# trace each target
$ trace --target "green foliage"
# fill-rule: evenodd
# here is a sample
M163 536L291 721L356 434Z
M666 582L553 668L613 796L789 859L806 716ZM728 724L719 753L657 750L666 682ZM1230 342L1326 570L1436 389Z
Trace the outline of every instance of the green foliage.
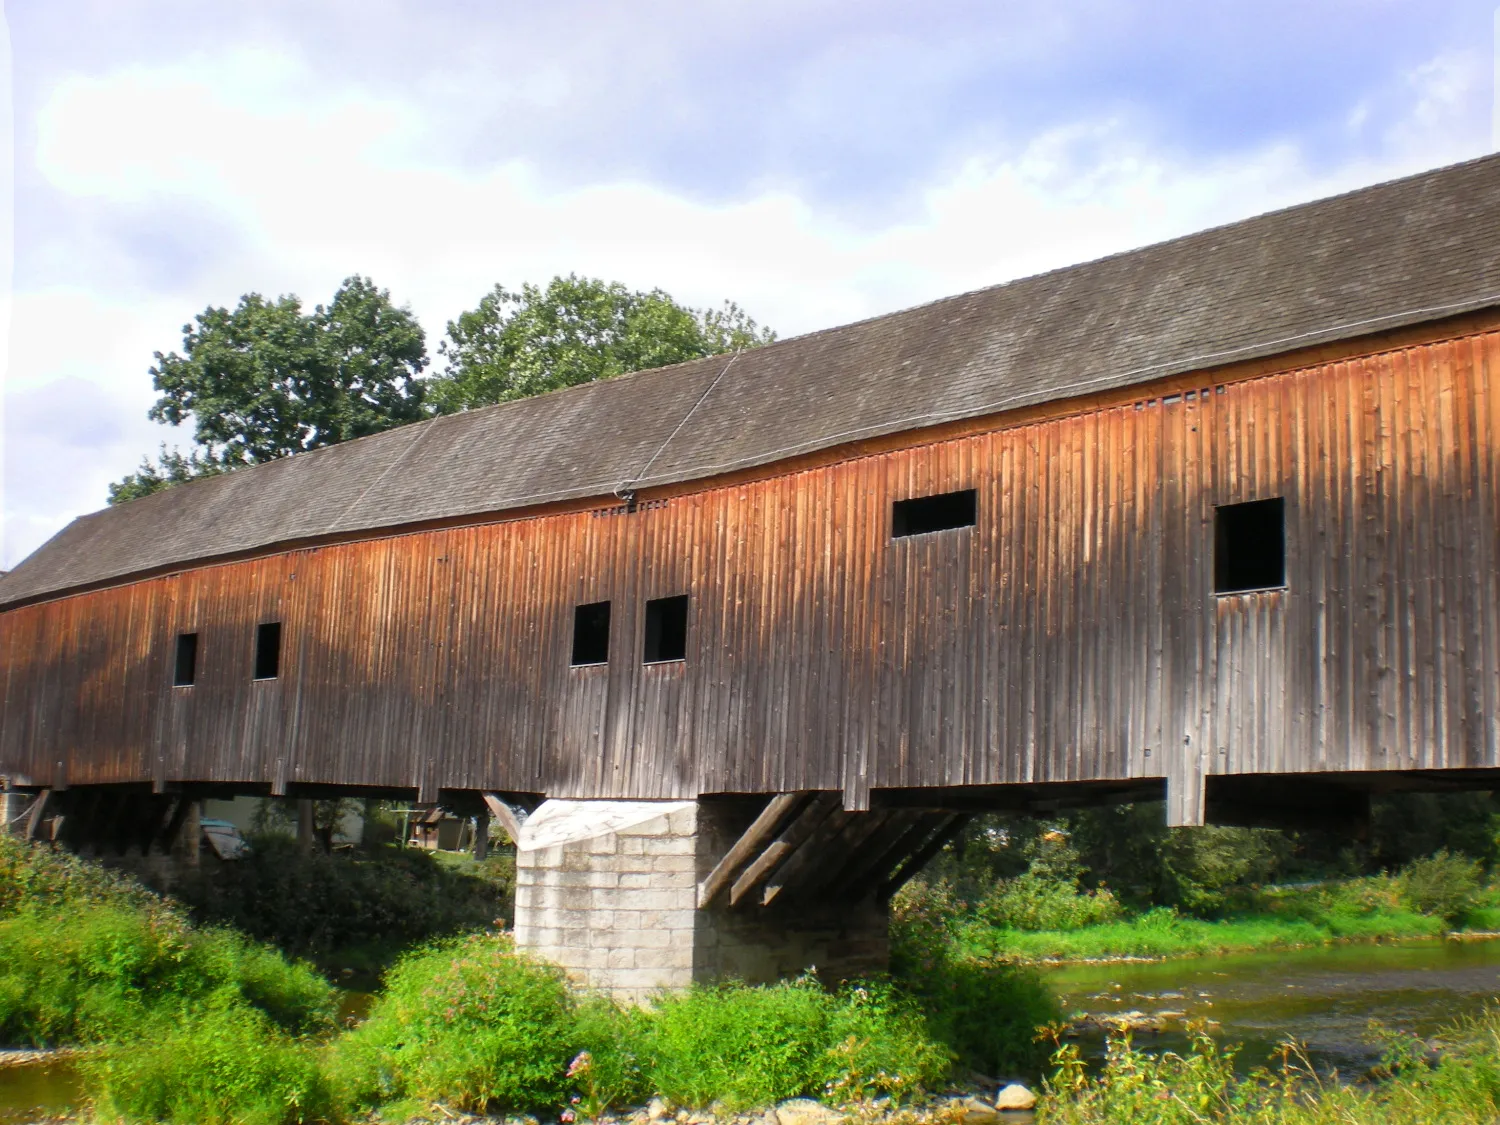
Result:
M566 1089L566 1068L575 1042L573 1003L560 972L516 954L506 939L486 934L434 943L402 958L387 976L386 987L366 1021L336 1044L332 1071L337 1086L350 1102L371 1106L411 1098L442 1102L461 1109L534 1110L556 1105Z
M1231 904L1234 890L1270 880L1288 849L1286 836L1273 830L1207 826L1199 828L1169 828L1160 854L1165 903L1200 917L1215 917Z
M928 1035L923 1014L887 985L864 985L829 994L811 976L774 985L753 988L735 983L696 988L660 998L651 1023L651 1078L656 1089L674 1103L700 1107L717 1100L732 1110L768 1104L791 1097L831 1093L848 1100L877 1096L904 1096L941 1079L948 1069L948 1053Z
M53 912L86 905L110 905L153 912L167 909L161 898L133 880L95 864L84 861L68 852L26 842L17 837L0 832L0 918L24 911Z
M1067 931L1114 921L1121 916L1122 908L1107 887L1085 892L1072 883L1047 878L1033 871L998 883L977 905L977 915L991 925L1024 931Z
M178 426L192 418L196 449L186 456L164 450L160 464L143 463L142 469L110 488L113 504L186 480L368 435L424 417L422 371L428 363L423 331L409 310L392 305L388 292L355 275L342 283L329 304L304 314L299 298L284 295L273 302L253 292L244 296L234 310L211 306L183 329L183 354L157 352L150 373L160 396L149 412L153 419Z
M108 502L112 505L140 498L178 484L228 471L228 467L197 450L185 454L162 443L157 462L143 457L139 469L108 486Z
M289 1032L299 1033L330 1026L334 1005L332 989L317 973L227 930L194 930L176 908L132 881L63 852L0 835L0 1042L41 1044L118 1041L139 1034L143 1027L177 1019L205 1003L249 1005Z
M1398 793L1375 798L1371 806L1371 829L1366 849L1366 870L1396 870L1413 861L1444 850L1476 859L1488 869L1500 861L1500 796L1492 792L1459 793Z
M179 1019L206 1003L254 1008L290 1032L310 1031L331 1025L334 998L327 982L307 967L291 963L229 931L195 931L169 910L141 910L118 905L85 905L60 913L29 908L0 919L0 1043L44 1044L121 1041L141 1034L143 1029Z
M83 1061L83 1075L98 1121L168 1122L174 1125L292 1125L296 1123L337 1120L342 1117L313 1046L287 1037L259 1012L232 1005L194 1012L181 1021L158 1027L130 1043L116 1045Z
M995 1075L1025 1069L1040 1061L1042 1050L1036 1038L1038 1029L1061 1018L1056 1000L1036 971L1018 965L969 957L955 940L955 900L945 887L915 882L905 886L892 903L891 970L898 984L926 1014L931 1035L948 1046L965 1065Z
M1500 1028L1493 1013L1442 1035L1449 1046L1437 1062L1428 1062L1426 1043L1410 1035L1379 1033L1387 1048L1379 1082L1351 1084L1320 1077L1295 1044L1284 1044L1270 1065L1240 1076L1236 1071L1236 1048L1222 1046L1199 1030L1186 1053L1141 1051L1134 1046L1128 1034L1111 1035L1103 1068L1087 1067L1076 1045L1062 1044L1053 1056L1054 1072L1036 1109L1039 1125L1325 1125L1385 1125L1390 1122L1420 1122L1424 1125L1491 1125L1500 1113Z
M555 278L544 288L526 283L518 293L496 286L476 307L447 324L447 338L439 349L447 360L446 371L429 382L429 398L440 413L450 413L610 377L626 372L673 364L771 342L775 333L760 327L731 302L718 310L696 310L680 306L661 290L631 291L621 284L570 275Z
M649 1073L652 1018L648 1010L637 1007L623 1007L598 997L586 997L579 1002L575 1014L574 1044L578 1051L569 1066L566 1076L579 1090L582 1112L592 1120L613 1106L644 1102L653 1092Z
M315 955L362 944L402 947L437 936L488 926L508 913L511 889L509 858L498 854L482 865L466 859L452 866L417 848L389 847L368 853L302 854L293 840L278 833L251 836L251 852L243 859L181 883L175 893L203 921L231 925L294 955Z
M1478 861L1454 854L1444 849L1431 857L1413 861L1400 874L1401 895L1404 902L1419 913L1440 918L1451 927L1475 905L1481 884L1481 875Z

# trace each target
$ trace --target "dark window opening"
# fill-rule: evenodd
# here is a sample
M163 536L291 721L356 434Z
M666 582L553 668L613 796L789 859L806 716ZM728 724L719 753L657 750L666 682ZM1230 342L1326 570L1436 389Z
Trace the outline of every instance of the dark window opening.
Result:
M685 660L687 649L688 595L649 600L646 604L644 658L646 663Z
M610 602L606 601L576 606L575 613L571 664L575 666L607 663L609 650L610 616Z
M196 663L198 644L198 633L185 633L177 635L176 642L173 682L174 686L191 686L195 684L196 674Z
M1285 506L1283 497L1216 507L1215 512L1214 593L1230 593L1281 587L1285 585Z
M977 492L973 488L939 495L897 501L893 504L892 537L898 538L975 525L977 517Z
M281 643L281 622L268 622L258 625L256 636L254 678L260 680L277 678L279 674L279 662Z

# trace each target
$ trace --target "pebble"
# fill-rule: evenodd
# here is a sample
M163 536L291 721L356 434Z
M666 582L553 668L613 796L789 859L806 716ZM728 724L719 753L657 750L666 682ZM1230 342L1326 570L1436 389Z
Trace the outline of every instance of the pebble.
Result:
M812 1099L801 1098L788 1100L777 1105L775 1115L779 1125L834 1125L842 1120L843 1115L822 1103Z
M1011 1083L1002 1088L996 1095L995 1103L996 1109L1003 1112L1032 1110L1036 1103L1035 1094L1027 1087L1018 1083Z

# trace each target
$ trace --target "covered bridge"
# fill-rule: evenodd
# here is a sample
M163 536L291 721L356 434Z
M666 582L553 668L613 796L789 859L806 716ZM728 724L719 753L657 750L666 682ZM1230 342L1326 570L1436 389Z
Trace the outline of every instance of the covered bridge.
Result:
M1500 158L1488 157L996 287L759 348L446 417L199 482L78 518L0 581L0 774L81 810L105 793L150 795L147 840L190 793L389 794L498 809L611 798L617 844L643 823L676 839L703 905L878 898L936 846L964 811L1165 795L1171 823L1356 820L1370 791L1494 783L1499 765ZM542 869L563 864L578 806L555 805L536 827L534 884L558 910L570 892Z

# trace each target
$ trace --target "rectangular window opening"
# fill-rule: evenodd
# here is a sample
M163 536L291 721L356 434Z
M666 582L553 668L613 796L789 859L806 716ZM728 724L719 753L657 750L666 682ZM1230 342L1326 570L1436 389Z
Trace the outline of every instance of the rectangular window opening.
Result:
M255 680L276 679L279 675L279 663L281 643L281 622L267 622L257 626L255 652L254 675Z
M611 606L609 601L576 605L571 662L573 666L604 664L608 662Z
M688 595L681 595L651 600L646 603L644 661L650 663L685 660L687 651Z
M1279 588L1285 585L1285 498L1275 498L1215 507L1214 592L1220 594Z
M894 502L892 512L892 537L897 538L923 534L975 525L977 518L977 492L974 488L937 495L903 500Z
M198 645L198 633L184 633L177 636L176 641L173 682L174 686L194 686L196 678L196 664Z

